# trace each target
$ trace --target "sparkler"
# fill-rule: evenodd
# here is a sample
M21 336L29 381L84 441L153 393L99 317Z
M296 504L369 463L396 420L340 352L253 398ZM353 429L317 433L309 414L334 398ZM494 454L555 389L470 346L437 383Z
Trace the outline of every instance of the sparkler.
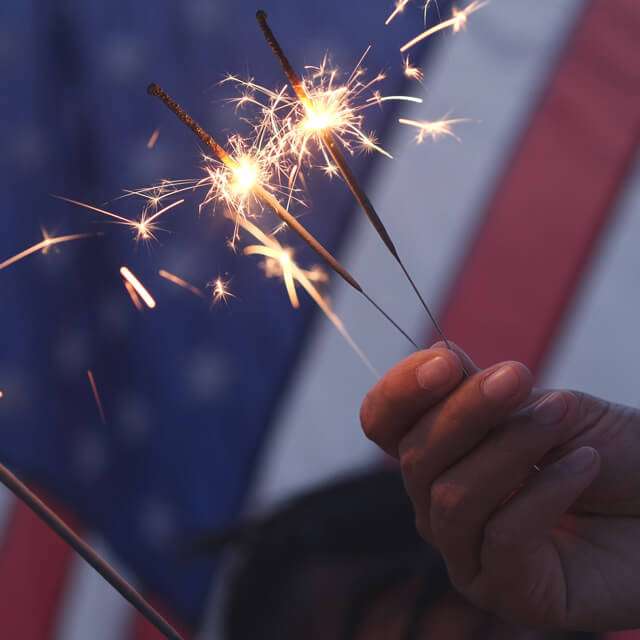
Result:
M152 309L156 307L156 303L154 299L148 291L137 278L125 265L120 268L120 273L126 284L128 283L134 290L137 295L144 301L148 308Z
M187 281L163 269L159 269L158 273L161 277L192 293L197 296L204 298L204 293L198 288Z
M0 464L0 482L8 489L67 544L73 549L131 604L166 638L170 640L183 640L181 635L106 561L45 504L22 482L2 464Z
M327 116L322 104L318 105L309 94L304 82L290 63L277 39L268 24L266 13L261 10L255 15L266 40L282 66L283 70L297 97L307 113L307 117L317 122L316 131L319 138L328 151L335 165L355 198L391 254L398 263L411 286L418 297L423 307L440 337L450 349L448 340L408 271L380 217L365 192L356 179L339 147L332 129L333 119Z
M260 182L258 170L248 171L246 167L251 166L249 158L244 164L235 157L231 155L207 132L171 97L158 84L151 84L148 88L148 94L157 97L204 143L234 176L244 192L249 192L265 206L271 210L290 228L294 231L340 275L348 284L362 295L417 349L418 347L411 337L385 312L361 286L357 281L343 266L288 210L283 207L275 196ZM247 221L246 216L238 215L234 218L238 226Z
M98 410L101 421L103 425L106 424L106 419L105 414L99 393L97 387L93 373L90 369L87 373L88 378L92 391Z
M469 16L488 4L488 0L475 0L462 10L453 8L452 13L452 17L437 24L427 29L402 46L399 50L403 53L420 42L440 31L450 28L456 33L465 28Z
M68 242L97 236L102 234L74 234L55 237L49 236L46 230L42 228L43 240L27 248L15 255L0 263L0 271L14 264L35 253L41 252L45 255L51 247L60 244Z
M421 82L424 80L424 74L420 68L412 66L408 55L403 61L403 73L407 78Z

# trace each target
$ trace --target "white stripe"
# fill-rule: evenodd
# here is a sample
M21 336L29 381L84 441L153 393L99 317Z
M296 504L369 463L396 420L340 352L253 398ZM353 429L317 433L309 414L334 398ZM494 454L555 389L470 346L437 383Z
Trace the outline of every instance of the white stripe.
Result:
M370 184L371 195L408 266L427 298L438 307L497 179L545 81L558 52L583 5L579 0L537 3L533 11L531 3L496 0L471 18L467 32L447 36L426 75L425 105L410 105L402 115L418 119L435 119L449 112L452 117L465 116L481 122L461 126L462 145L450 140L415 146L411 129L397 126L390 147L397 161L379 160ZM305 357L276 420L276 428L266 448L254 489L252 508L265 507L293 492L371 463L378 457L378 450L364 439L356 419L361 399L374 380L327 321L322 321L306 346ZM417 338L424 335L427 319L401 274L364 217L359 213L349 246L341 258L377 301ZM384 370L409 352L406 342L392 331L356 292L339 282L334 282L333 295L336 310L376 366Z
M2 544L9 524L12 511L16 501L14 496L7 488L0 484L0 544Z
M70 572L54 636L58 640L122 640L128 637L134 619L135 609L89 565L76 554ZM87 542L93 546L104 558L129 580L131 579L111 556L109 550L101 540L88 538Z
M640 406L640 338L637 333L640 322L640 289L638 282L640 271L640 252L637 247L640 236L640 158L615 209L611 227L604 233L593 264L580 287L577 300L565 325L544 377L545 385L561 388L575 388L619 403Z

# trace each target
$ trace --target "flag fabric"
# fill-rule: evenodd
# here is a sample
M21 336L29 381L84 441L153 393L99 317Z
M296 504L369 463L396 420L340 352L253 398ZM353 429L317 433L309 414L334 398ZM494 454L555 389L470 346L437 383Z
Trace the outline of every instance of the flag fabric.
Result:
M380 459L360 433L356 417L361 397L374 379L309 300L293 312L278 281L265 281L255 263L224 248L229 231L222 217L196 217L194 200L167 225L173 233L147 251L118 229L1 271L4 345L0 360L0 458L39 491L190 636L217 637L226 567L180 554L183 544L201 532L229 525L245 513L265 510L292 493ZM640 169L636 157L640 130L639 53L640 10L634 0L604 0L527 3L496 0L471 18L466 33L444 34L419 49L413 62L425 68L425 84L390 83L387 87L423 96L425 103L402 108L402 116L433 120L447 113L470 119L457 131L462 139L414 145L411 131L394 125L394 110L372 110L369 122L396 159L361 157L354 162L420 289L442 316L446 332L484 366L504 357L523 359L545 385L576 387L627 404L638 404L634 367L640 353L635 335L638 210L640 206ZM93 216L49 198L51 192L132 212L131 200L111 200L124 189L197 174L198 145L144 93L148 81L160 82L214 133L224 135L236 127L233 110L220 103L215 82L226 72L250 74L266 85L284 84L252 16L258 7L194 0L143 7L118 1L107 4L55 2L4 7L2 63L11 91L2 103L5 146L1 256L38 240L39 224L58 233L94 232ZM7 636L35 640L141 640L158 636L121 598L7 493L0 493L0 624ZM373 71L402 65L398 46L422 28L418 3L385 28L390 3L376 0L363 7L331 0L316 8L310 3L279 3L268 12L293 61L314 65L328 49L342 69L354 64L371 39L376 42L366 66ZM316 176L308 185L313 206L305 221L405 328L426 340L432 335L426 317L367 221L354 207L343 184ZM334 309L381 372L410 350L354 291L336 280L329 291ZM220 274L230 277L236 299L214 309L156 276L162 267L202 286ZM159 307L140 314L130 303L117 274L125 263L154 291ZM92 369L107 417L102 425L86 375ZM160 132L153 150L145 145L155 128ZM300 261L313 265L313 257L299 248Z

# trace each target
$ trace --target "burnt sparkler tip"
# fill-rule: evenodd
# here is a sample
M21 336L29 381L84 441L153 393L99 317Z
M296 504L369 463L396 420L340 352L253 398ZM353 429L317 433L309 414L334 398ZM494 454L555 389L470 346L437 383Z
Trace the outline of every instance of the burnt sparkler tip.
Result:
M161 93L161 89L159 85L155 83L150 83L147 88L147 92L148 94L153 96L157 96Z
M256 12L256 19L260 22L265 21L268 17L267 13L264 10L260 9Z

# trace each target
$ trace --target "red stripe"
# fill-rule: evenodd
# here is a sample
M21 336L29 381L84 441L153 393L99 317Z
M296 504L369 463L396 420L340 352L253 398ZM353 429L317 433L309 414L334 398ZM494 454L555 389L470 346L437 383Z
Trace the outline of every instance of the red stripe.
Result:
M443 324L448 335L470 353L482 367L503 359L518 359L538 371L603 228L612 215L612 204L628 174L640 133L640 3L636 0L593 0L581 18L541 102L497 190L445 308Z
M72 550L52 532L21 502L15 502L0 552L0 637L5 638L18 638L22 640L46 640L52 637L67 578L73 557ZM68 523L72 524L67 515L56 510Z

